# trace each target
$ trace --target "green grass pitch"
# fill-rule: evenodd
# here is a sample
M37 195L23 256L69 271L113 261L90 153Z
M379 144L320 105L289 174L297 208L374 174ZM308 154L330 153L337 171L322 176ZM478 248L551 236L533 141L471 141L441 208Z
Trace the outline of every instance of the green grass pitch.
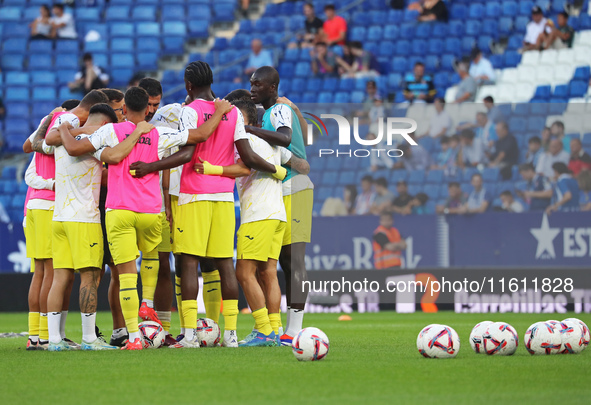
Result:
M523 333L532 322L576 316L591 326L591 314L456 314L451 312L406 314L384 313L352 314L353 321L339 323L337 314L307 314L304 325L320 327L330 338L330 352L321 362L298 362L288 348L211 348L175 350L163 349L138 352L28 352L24 350L26 338L0 338L0 395L2 404L114 404L145 403L198 404L289 404L293 403L334 404L417 404L422 403L463 404L490 403L494 400L515 403L544 403L563 400L569 403L588 403L591 393L591 347L579 355L529 356L523 345ZM507 357L476 355L469 346L468 338L473 325L484 320L510 322L520 335L520 344L515 355ZM449 324L459 333L462 348L455 359L424 359L416 351L416 337L421 328L430 323ZM26 313L4 314L0 315L0 332L19 332L27 329ZM67 325L68 337L80 341L80 319L78 313L69 313ZM239 315L239 338L248 333L253 321L249 315ZM110 332L110 313L100 313L96 321L104 332ZM178 332L178 318L173 312L173 332Z

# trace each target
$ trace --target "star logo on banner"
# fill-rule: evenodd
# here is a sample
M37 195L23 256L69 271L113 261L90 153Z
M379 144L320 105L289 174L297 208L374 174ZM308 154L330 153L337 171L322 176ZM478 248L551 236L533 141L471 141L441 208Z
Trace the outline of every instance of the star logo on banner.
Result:
M555 259L556 258L554 246L554 240L560 232L560 228L550 228L547 215L545 213L543 216L542 223L540 228L534 228L530 229L531 234L535 237L538 243L536 253L536 259L545 258Z

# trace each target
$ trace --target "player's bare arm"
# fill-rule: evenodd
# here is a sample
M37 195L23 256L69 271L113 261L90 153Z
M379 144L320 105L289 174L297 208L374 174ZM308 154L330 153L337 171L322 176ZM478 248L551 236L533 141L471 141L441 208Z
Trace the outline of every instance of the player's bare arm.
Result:
M286 170L280 166L271 164L262 158L250 148L249 139L240 139L234 143L244 164L251 169L274 174L274 177L279 178L281 181L286 175Z
M61 136L58 128L53 128L49 132L45 138L45 143L50 146L62 146ZM90 135L100 128L100 126L85 126L81 128L74 128L70 125L68 125L69 131L70 129L70 134L74 137L84 134Z
M216 175L233 178L243 177L249 175L251 171L240 159L235 164L227 166L219 166L211 165L209 162L205 161L199 157L199 162L194 165L194 169L197 173L201 174L210 175Z
M151 173L173 168L183 165L191 160L196 148L195 145L186 145L177 152L170 156L158 161L150 163L140 162L142 161L135 162L130 165L130 169L135 171L132 177L141 178Z
M105 148L101 154L101 161L102 161L108 164L118 164L130 154L140 137L140 136L148 133L154 129L154 126L145 121L141 121L136 127L130 136L115 146Z
M292 132L291 128L287 127L280 127L275 131L271 131L249 125L245 125L246 132L254 135L264 140L272 145L286 147L290 146Z
M170 228L172 233L173 227L173 221L171 205L171 200L169 192L170 186L170 170L168 169L163 171L162 176L162 191L164 199L165 212L166 218L169 223Z
M53 118L53 112L47 116L47 117L43 122L36 132L34 137L31 142L28 138L23 145L23 149L25 153L30 153L34 152L43 153L42 145L44 140L44 137L48 130L51 122Z
M292 154L292 156L288 162L286 164L296 171L301 174L307 175L310 171L310 166L308 162L304 159L302 159Z

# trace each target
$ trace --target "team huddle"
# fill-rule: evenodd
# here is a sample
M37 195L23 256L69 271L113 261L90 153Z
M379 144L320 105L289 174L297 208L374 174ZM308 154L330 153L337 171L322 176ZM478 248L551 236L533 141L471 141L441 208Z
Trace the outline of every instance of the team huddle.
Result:
M186 103L161 106L162 86L156 79L146 78L124 93L114 89L91 90L82 100L69 100L46 116L22 148L34 155L24 177L28 188L24 223L28 257L32 259L33 276L29 291L29 338L26 350L139 350L149 347L139 330L138 318L159 323L166 333L165 345L171 348L200 348L196 334L200 269L203 280L203 299L207 318L219 321L220 311L224 318L223 347L289 345L302 326L306 297L302 285L306 279L305 244L310 242L313 193L302 130L308 128L298 108L287 99L278 98L279 75L273 67L261 67L251 76L251 90L235 90L221 100L212 93L213 74L207 62L190 62L185 71ZM108 298L113 320L113 332L108 344L96 326L98 287L107 265L112 270ZM75 273L80 273L80 305L83 337L79 345L65 336L65 325ZM239 342L237 332L239 285L243 291L255 322L252 332ZM286 277L287 323L284 332L280 313L281 295L277 272L278 261ZM181 332L175 339L170 332L173 292L176 296ZM236 231L233 186L237 186L240 203L240 228ZM139 302L137 260L141 251L141 306ZM170 254L175 257L175 286L171 279ZM233 260L236 235L236 269Z

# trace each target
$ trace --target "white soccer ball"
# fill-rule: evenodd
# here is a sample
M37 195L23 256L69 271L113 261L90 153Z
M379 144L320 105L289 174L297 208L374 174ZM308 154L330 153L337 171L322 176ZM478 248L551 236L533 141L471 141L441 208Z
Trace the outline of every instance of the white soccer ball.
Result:
M585 349L584 340L584 334L583 329L580 323L576 321L570 320L566 320L561 323L562 327L560 331L561 338L562 344L562 352L560 353L566 354L568 353L573 354L577 354L581 352Z
M145 342L147 342L150 348L157 348L161 347L166 337L166 333L160 324L156 322L150 321L144 321L139 324L139 329L143 337Z
M491 321L483 321L474 326L470 335L470 344L472 348L477 354L484 353L483 343L482 336L490 324L494 323Z
M422 349L421 353L424 357L431 358L452 358L458 355L460 347L460 340L458 335L454 329L446 325L433 325L422 335Z
M562 322L567 321L574 321L579 323L582 329L583 335L583 343L584 347L588 347L590 340L590 333L589 329L585 323L579 319L577 318L567 318Z
M429 329L435 326L439 326L439 324L430 324L422 329L419 333L417 337L417 348L420 354L423 355L423 346L424 338L423 340L424 335L428 332Z
M562 329L561 322L557 320L548 320L544 322L548 324L554 329L558 331Z
M518 334L512 326L504 322L494 322L487 327L483 335L483 352L489 355L510 355L514 354L518 346L519 341Z
M300 361L317 361L325 358L329 350L329 340L326 334L318 328L312 327L308 327L299 331L293 339L292 342L292 350L295 357Z
M221 332L218 324L214 320L207 318L199 318L197 321L196 336L199 343L201 347L216 347L220 341L221 336Z
M555 325L547 322L538 322L531 325L527 330L525 334L525 346L529 353L533 355L542 355L557 354L562 351L562 340L561 333Z

